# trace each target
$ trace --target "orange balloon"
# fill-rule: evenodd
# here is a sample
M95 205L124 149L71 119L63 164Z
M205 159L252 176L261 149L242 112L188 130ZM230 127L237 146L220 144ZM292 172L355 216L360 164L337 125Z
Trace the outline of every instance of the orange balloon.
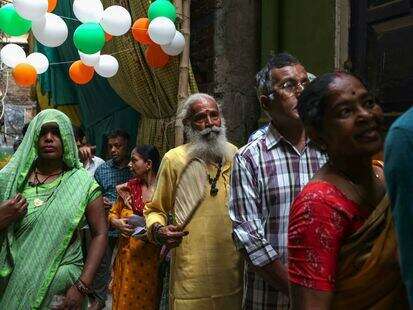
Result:
M132 30L132 34L134 39L138 42L147 45L154 45L155 43L151 40L149 36L148 31L149 24L150 22L148 18L141 18L137 20L133 23Z
M113 36L105 32L105 41L107 42L111 40L112 40Z
M150 45L145 52L145 57L150 67L155 68L160 68L165 66L169 61L170 56L163 52L163 51L159 45Z
M48 0L48 10L46 11L50 12L54 11L57 5L57 0Z
M87 83L93 79L94 73L95 72L93 67L90 67L83 64L81 60L78 60L71 65L69 69L69 75L72 81L78 84L82 85Z
M13 69L12 74L15 80L16 84L22 87L28 87L33 86L36 82L37 78L37 74L36 69L31 65L26 63L22 63L20 64L19 64Z

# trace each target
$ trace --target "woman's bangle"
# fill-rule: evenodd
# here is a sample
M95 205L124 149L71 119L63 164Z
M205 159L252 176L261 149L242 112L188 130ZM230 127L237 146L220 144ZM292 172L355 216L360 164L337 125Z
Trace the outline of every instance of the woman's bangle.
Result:
M153 229L153 232L152 232L154 243L159 246L162 246L164 242L163 241L159 239L158 233L160 229L161 228L164 226L158 223L156 223Z
M74 284L74 285L79 292L83 295L85 296L89 295L93 293L93 290L91 289L79 278Z

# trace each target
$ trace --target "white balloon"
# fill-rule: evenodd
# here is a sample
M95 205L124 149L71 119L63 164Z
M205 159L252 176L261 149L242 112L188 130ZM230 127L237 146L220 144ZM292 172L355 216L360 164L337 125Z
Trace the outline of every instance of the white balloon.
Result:
M100 51L94 54L87 54L83 53L80 51L78 51L79 53L80 58L83 63L88 66L92 66L92 67L98 64L99 63L100 55Z
M97 73L101 76L107 78L113 77L117 72L119 67L119 64L116 58L110 55L101 55L99 61L99 62L94 68L96 72Z
M165 17L157 17L150 22L148 29L148 33L152 41L160 45L167 45L171 43L174 38L176 31L175 25L169 18Z
M96 23L100 23L101 20L103 15L103 5L100 0L75 0L73 3L73 11L75 16L83 23L92 22Z
M161 45L162 50L167 54L171 56L176 56L180 54L184 50L185 44L185 39L183 35L178 31L176 31L175 35L171 43L167 45Z
M121 6L113 5L115 6L111 6L104 10L102 19L100 23L105 32L110 34L114 36L120 36L126 33L130 30L132 22L131 16L129 12L125 8Z
M0 53L1 57L1 61L7 66L13 68L17 66L19 64L25 62L26 58L26 56L25 52L22 47L16 44L7 44L1 49Z
M52 13L46 13L45 17L38 21L33 22L32 27L32 31L35 38L42 44L48 47L55 47L59 46L64 43L67 38L68 34L68 29L66 24L62 18Z
M28 20L34 21L44 17L47 12L48 6L48 0L13 0L13 4L18 14L22 17Z
M36 69L37 74L41 74L45 72L46 72L49 67L49 62L48 58L44 55L36 52L31 54L27 57L26 62L31 65Z

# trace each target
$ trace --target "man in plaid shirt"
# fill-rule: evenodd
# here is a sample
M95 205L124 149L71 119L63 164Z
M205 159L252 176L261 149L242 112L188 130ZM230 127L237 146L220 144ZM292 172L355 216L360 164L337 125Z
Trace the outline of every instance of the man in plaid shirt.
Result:
M309 82L306 70L297 59L285 52L271 58L267 64L257 75L257 86L258 97L263 108L272 121L263 135L245 146L236 154L233 166L229 204L230 217L233 222L233 237L238 248L246 257L243 309L289 309L288 286L288 275L285 265L287 261L287 238L289 210L294 199L303 187L326 161L326 157L306 136L297 111L297 98Z

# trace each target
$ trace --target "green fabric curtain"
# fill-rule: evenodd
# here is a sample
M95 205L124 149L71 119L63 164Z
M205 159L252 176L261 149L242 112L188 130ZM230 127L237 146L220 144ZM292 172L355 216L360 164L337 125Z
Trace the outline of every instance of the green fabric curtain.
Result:
M156 146L162 155L175 145L175 119L178 106L179 67L180 57L171 57L170 61L164 68L154 69L147 64L144 56L147 47L134 41L130 33L116 38L107 43L104 50L109 54L116 53L120 65L118 74L108 82L122 99L141 113L142 118L139 124L138 143L152 144ZM119 0L115 4L125 7L131 14L133 22L142 17L147 17L147 11L151 1L147 0ZM189 93L198 92L195 79L189 65ZM105 8L114 4L114 0L101 0ZM176 22L177 29L181 31L179 22Z
M96 74L91 82L86 85L77 85L71 81L68 72L71 62L75 61L80 58L73 43L73 34L80 22L75 20L72 8L73 0L67 0L65 1L59 1L56 10L52 13L62 16L72 18L72 19L65 19L69 32L68 38L64 44L56 48L48 48L38 43L34 46L36 50L46 55L50 61L51 65L48 71L40 76L39 81L42 93L48 93L51 103L56 106L69 105L78 105L82 121L82 126L85 130L90 142L97 146L97 153L101 154L103 150L104 138L105 134L115 129L124 129L132 136L132 142L136 141L139 114L135 109L123 101L121 97L112 89L107 79L101 77ZM59 62L70 62L63 64L54 64Z

